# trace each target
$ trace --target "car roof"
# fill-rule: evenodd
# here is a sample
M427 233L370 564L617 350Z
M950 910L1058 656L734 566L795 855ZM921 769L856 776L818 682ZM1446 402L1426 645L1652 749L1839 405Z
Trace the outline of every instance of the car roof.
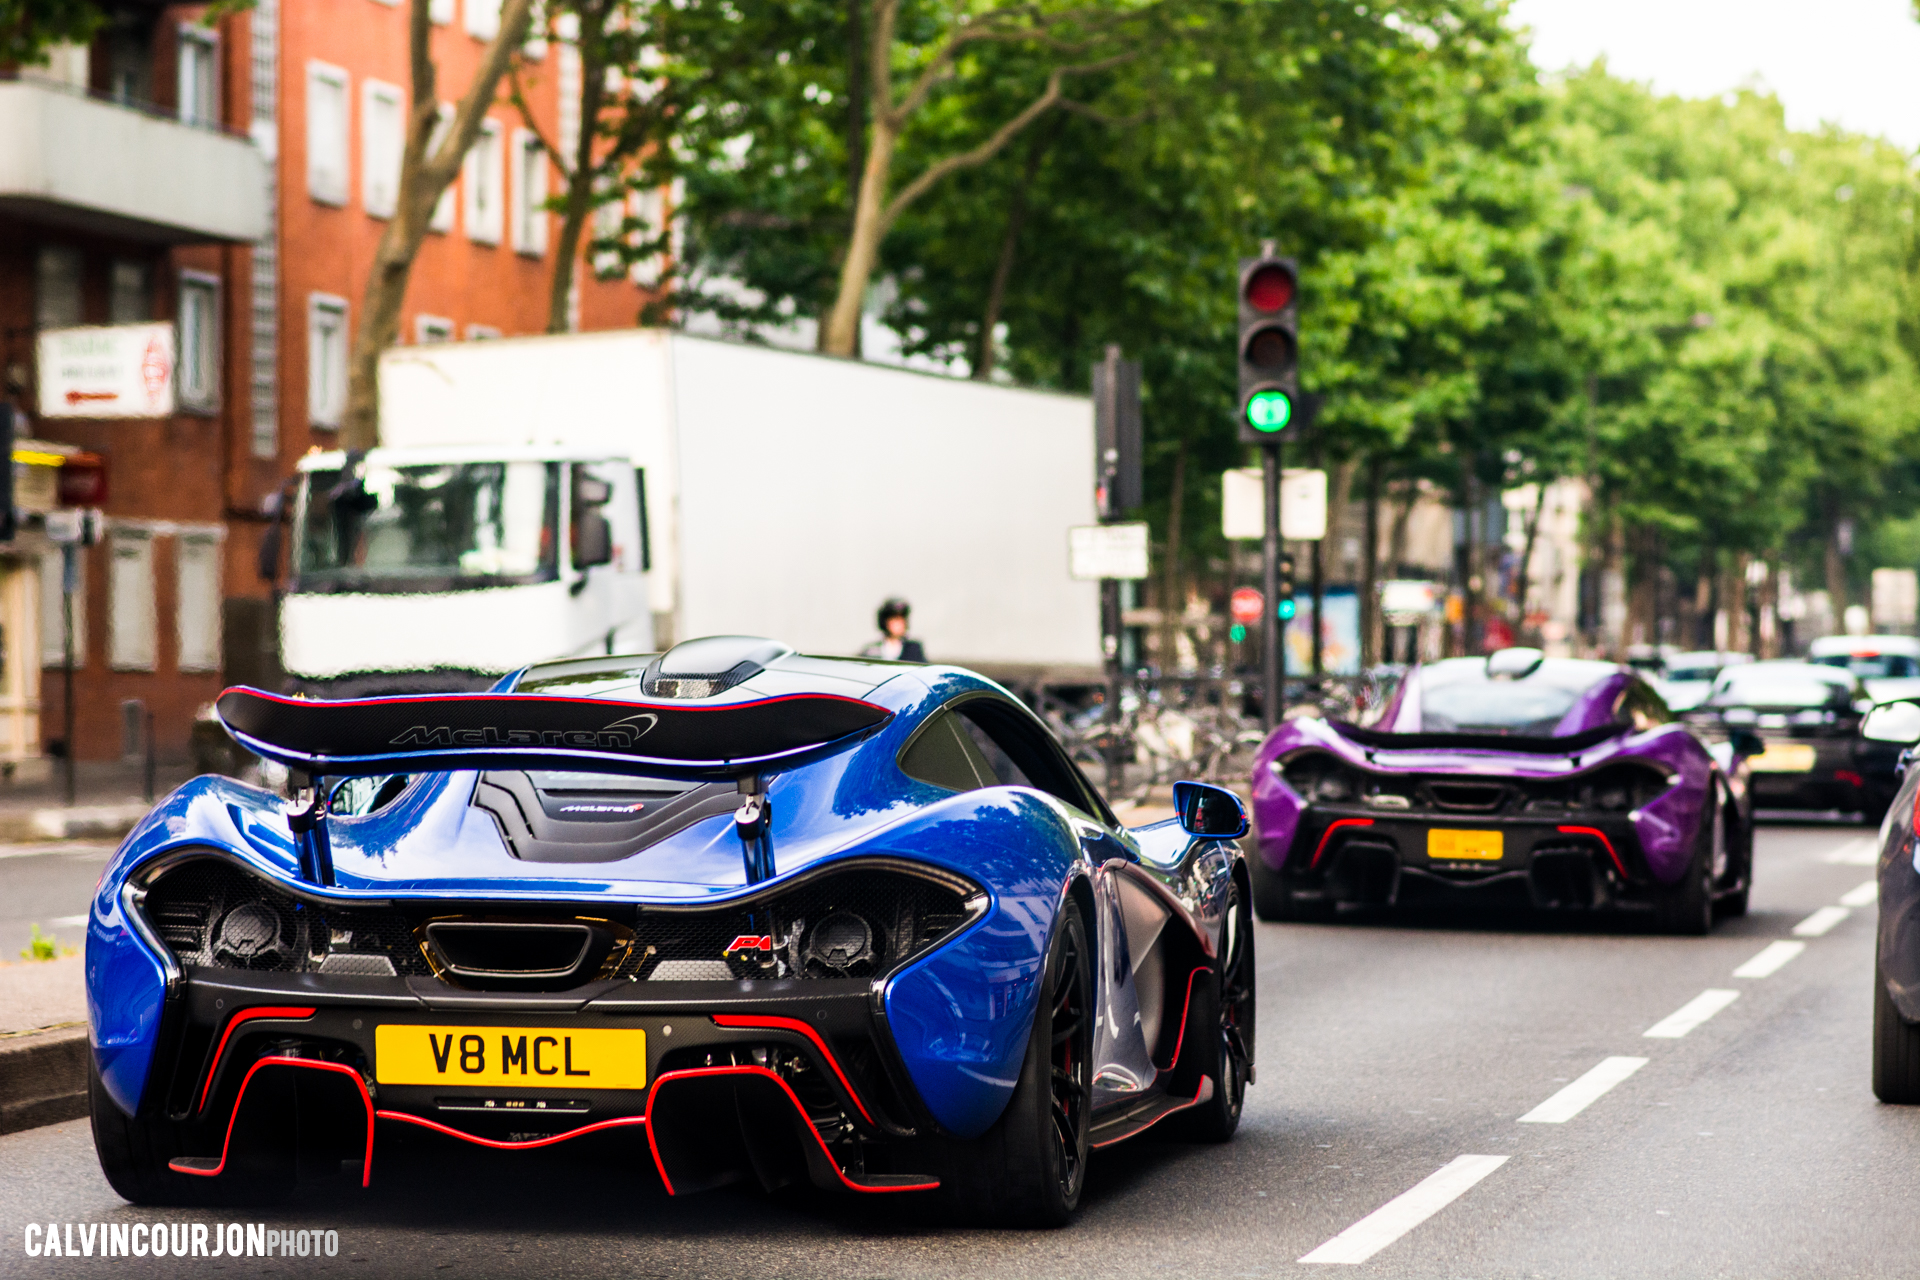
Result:
M1546 657L1523 676L1511 678L1490 676L1487 657L1462 657L1426 663L1423 668L1428 675L1439 675L1445 683L1477 677L1484 681L1501 679L1516 683L1536 680L1562 687L1575 687L1593 684L1610 677L1631 672L1629 668L1617 663L1595 660Z
M1722 672L1717 683L1751 679L1775 677L1816 679L1831 683L1853 686L1857 679L1845 669L1796 659L1779 659L1730 666Z
M1828 636L1813 640L1809 647L1809 656L1818 657L1841 655L1868 657L1890 654L1920 656L1920 638L1891 635L1868 635L1864 636Z

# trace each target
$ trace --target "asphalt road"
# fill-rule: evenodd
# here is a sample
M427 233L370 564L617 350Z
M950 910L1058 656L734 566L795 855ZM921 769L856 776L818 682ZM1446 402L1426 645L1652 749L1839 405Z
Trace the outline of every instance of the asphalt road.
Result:
M0 961L14 961L28 945L34 925L64 946L81 946L85 935L85 919L94 886L115 845L95 843L63 842L37 845L0 845Z
M1920 1266L1920 1110L1879 1106L1868 1087L1872 929L1870 837L1856 826L1764 828L1751 915L1698 940L1480 916L1391 917L1355 923L1261 927L1259 1078L1237 1141L1220 1149L1138 1141L1097 1155L1079 1219L1061 1232L958 1231L922 1219L905 1203L732 1192L669 1200L630 1137L603 1134L551 1152L510 1155L454 1146L430 1135L380 1141L373 1189L318 1183L285 1210L221 1214L135 1210L118 1201L98 1173L84 1120L0 1138L0 1274L278 1274L680 1277L1070 1276L1311 1275L1328 1270L1300 1258L1357 1259L1365 1274L1398 1277L1911 1277ZM338 1231L338 1257L226 1260L26 1258L26 1222L229 1221ZM1780 941L1805 943L1769 973L1748 962Z

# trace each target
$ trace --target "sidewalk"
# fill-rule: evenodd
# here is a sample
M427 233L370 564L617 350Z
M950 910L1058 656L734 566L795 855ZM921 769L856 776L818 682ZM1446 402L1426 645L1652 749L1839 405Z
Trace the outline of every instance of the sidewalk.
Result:
M0 964L0 1134L81 1117L87 1113L87 1065L89 1050L82 955L47 961Z
M152 806L145 798L144 764L137 762L79 762L72 807L66 803L64 763L55 760L50 780L30 782L0 778L0 843L27 843L74 839L119 840ZM193 776L191 766L162 764L156 770L154 795L156 799Z

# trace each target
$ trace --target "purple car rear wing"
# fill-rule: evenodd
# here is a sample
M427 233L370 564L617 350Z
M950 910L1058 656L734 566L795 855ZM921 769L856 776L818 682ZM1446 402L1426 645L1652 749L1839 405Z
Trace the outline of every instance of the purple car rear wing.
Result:
M1534 737L1518 735L1435 732L1392 732L1365 728L1346 722L1330 721L1335 731L1349 740L1377 750L1419 750L1452 749L1479 750L1545 755L1570 754L1583 751L1627 731L1627 726L1618 724L1603 725L1574 734L1556 737Z
M640 703L508 693L426 695L331 701L289 698L241 686L226 690L215 704L221 721L239 743L263 757L316 775L339 776L494 767L643 773L686 780L734 780L804 764L887 722L892 712L860 699L826 694L797 694L703 707L663 701Z

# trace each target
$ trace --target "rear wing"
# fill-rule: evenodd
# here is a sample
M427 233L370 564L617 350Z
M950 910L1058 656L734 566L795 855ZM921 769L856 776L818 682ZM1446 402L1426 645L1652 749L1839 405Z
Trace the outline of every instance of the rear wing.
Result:
M668 701L641 703L509 693L440 694L331 701L289 698L242 686L226 690L215 703L220 719L237 742L264 758L316 775L344 776L499 767L644 774L686 780L739 780L791 768L826 755L887 722L894 713L864 700L827 694L798 694L701 707Z

